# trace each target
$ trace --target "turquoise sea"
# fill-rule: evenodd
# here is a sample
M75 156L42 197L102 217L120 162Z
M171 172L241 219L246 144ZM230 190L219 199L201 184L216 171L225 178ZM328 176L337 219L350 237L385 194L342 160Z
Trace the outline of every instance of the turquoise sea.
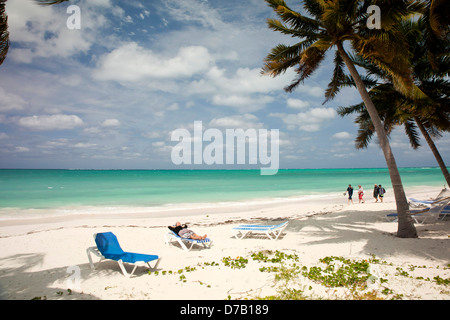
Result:
M357 189L357 185L361 184L367 192L371 192L374 184L382 184L387 190L391 189L388 170L384 168L361 169L295 169L281 170L274 176L261 176L259 170L20 170L0 169L0 217L2 209L18 209L14 211L33 209L51 209L68 207L73 208L90 206L115 207L153 207L174 204L228 202L265 198L274 198L298 196L308 196L343 193L350 183ZM401 168L400 171L404 187L431 186L443 186L445 181L439 168Z

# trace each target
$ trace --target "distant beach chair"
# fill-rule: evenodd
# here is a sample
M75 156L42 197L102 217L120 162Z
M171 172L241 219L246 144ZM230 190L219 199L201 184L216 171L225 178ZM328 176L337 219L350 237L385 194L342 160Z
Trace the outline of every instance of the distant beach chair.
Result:
M410 210L411 217L413 218L414 222L419 224L423 224L427 221L431 223L436 221L442 216L441 221L445 218L447 214L450 214L450 206L447 201L433 207L425 208L421 210ZM398 220L398 213L391 213L386 215L386 219L390 222L394 222Z
M450 215L450 205L446 205L440 213L439 217L440 216L442 216L441 220L445 220L443 219L448 215Z
M410 204L415 205L429 206L436 205L443 202L450 201L450 197L446 197L444 198L432 200L420 200L412 198L409 198L409 200L411 200Z
M420 206L425 206L429 207L443 203L448 203L450 200L450 190L444 187L435 199L421 200L413 198L409 198L410 202L409 203L410 205L415 207Z
M178 235L174 232L173 231L169 231L168 233L164 235L165 243L167 244L171 244L173 240L174 241L178 243L184 251L188 251L191 250L194 244L199 244L203 245L204 248L210 248L212 243L211 239L207 238L203 240L198 240L187 238L183 238ZM189 248L185 244L190 245Z
M111 232L105 232L103 233L97 233L93 235L97 246L90 247L86 250L88 257L90 266L93 270L95 267L92 261L91 253L101 258L97 264L99 264L103 259L107 259L117 261L125 277L131 277L138 266L147 264L150 269L156 269L161 259L158 255L139 254L139 253L126 252L122 250L116 236ZM125 270L124 262L135 265L131 273L130 274ZM156 260L154 267L151 267L150 262Z
M282 232L288 225L288 221L275 225L254 225L256 224L248 225L241 225L237 227L232 228L232 232L237 239L242 239L248 235L255 233L260 233L264 234L272 240L276 240L280 236Z

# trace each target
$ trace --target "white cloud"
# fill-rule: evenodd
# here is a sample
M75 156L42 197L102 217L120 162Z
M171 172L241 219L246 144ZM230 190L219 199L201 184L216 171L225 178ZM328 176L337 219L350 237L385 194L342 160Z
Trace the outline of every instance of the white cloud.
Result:
M36 116L37 115L29 117L23 117L19 119L17 123L21 126L25 127L32 130L42 131L53 130L63 130L72 129L76 127L82 126L84 124L82 119L75 115L52 115Z
M273 102L274 98L268 96L264 96L253 98L248 96L232 95L228 96L220 95L215 95L212 100L213 104L218 105L222 105L234 107L242 109L246 111L255 111L260 109L264 107L268 103Z
M93 143L83 143L79 142L81 143L77 143L72 146L75 148L92 148L97 146L97 144Z
M308 108L310 105L311 104L307 101L302 100L298 99L294 99L291 98L287 99L287 106L294 109L301 109Z
M176 56L171 58L156 54L150 50L144 48L134 42L123 45L109 53L101 57L97 68L93 73L94 78L102 80L131 81L138 81L147 78L165 79L185 77L189 77L201 72L206 71L209 67L212 59L206 47L196 46L181 47Z
M19 96L15 94L7 92L7 91L0 87L0 111L2 112L16 110L21 110L25 104L25 100L23 99Z
M71 30L67 28L66 23L69 16L62 7L52 6L43 6L37 5L34 1L22 0L16 0L6 2L6 10L8 14L8 20L10 36L12 42L22 42L27 44L27 48L11 48L7 58L26 63L30 63L33 58L44 57L48 58L57 56L64 57L68 57L88 50L94 42L96 38L94 30L104 25L106 21L102 15L97 12L93 12L87 8L88 4L84 3L79 5L83 7L81 18L81 26L85 32L78 30Z
M260 120L256 116L252 114L247 113L245 114L212 119L209 123L210 128L211 127L234 128L240 128L244 129L253 128L263 128L263 123L258 121Z
M102 127L116 127L121 125L120 121L116 119L108 119L104 120L101 124Z
M271 116L280 117L287 126L288 130L293 130L297 129L301 131L311 132L315 132L320 130L323 123L334 118L337 114L333 108L315 108L309 110L305 112L301 112L296 114L274 113L268 114Z
M349 139L351 138L351 134L347 132L343 131L345 132L339 132L334 134L332 137L338 139Z
M165 11L169 13L171 17L175 19L183 22L192 21L197 22L206 27L211 27L215 29L219 28L224 26L224 25L217 10L210 8L207 4L207 2L198 1L194 0L165 0L163 3L166 5Z
M264 93L266 94L272 91L281 90L283 89L292 73L288 71L285 75L280 76L276 78L261 75L259 68L238 68L233 76L227 78L225 69L221 69L214 67L207 72L207 81L212 81L215 87L228 92L243 93Z

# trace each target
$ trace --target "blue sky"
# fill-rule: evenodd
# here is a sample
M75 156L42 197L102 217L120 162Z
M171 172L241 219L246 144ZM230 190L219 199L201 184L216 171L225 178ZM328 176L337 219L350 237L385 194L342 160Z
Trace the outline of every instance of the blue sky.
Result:
M55 6L39 6L29 0L7 1L7 8L11 45L7 58L0 70L0 168L162 169L179 168L212 168L208 166L174 166L171 160L171 150L178 143L171 140L171 131L182 128L192 131L194 121L202 121L204 127L222 130L235 128L280 129L280 168L385 167L384 157L375 139L366 150L356 150L353 142L358 129L353 117L341 118L335 113L335 108L361 102L356 89L345 89L332 101L323 106L323 95L332 71L332 51L318 71L293 93L287 94L283 89L294 77L293 71L276 78L259 75L264 57L277 43L288 43L294 40L267 29L266 19L275 15L263 0L153 0L149 1L79 0ZM426 143L417 151L411 149L401 127L391 135L391 145L399 166L437 166L436 162ZM80 8L81 30L68 30L66 23L68 18L67 7L73 4ZM446 164L450 162L450 135L446 134L436 142ZM233 169L240 167L229 165L222 168ZM295 2L287 1L294 9Z

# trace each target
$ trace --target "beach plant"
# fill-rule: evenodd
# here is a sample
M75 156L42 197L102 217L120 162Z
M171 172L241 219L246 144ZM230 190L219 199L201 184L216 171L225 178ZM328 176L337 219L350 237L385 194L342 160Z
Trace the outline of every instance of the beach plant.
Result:
M245 268L249 260L243 257L239 256L235 258L228 257L224 257L222 260L222 261L226 267L227 266L233 269L238 269Z
M344 66L348 69L373 123L382 150L385 158L394 192L398 216L398 225L397 236L405 238L417 238L417 231L409 212L409 208L401 179L389 141L378 113L354 64L349 56L344 42L349 42L355 54L377 65L391 76L396 88L408 96L418 99L425 96L412 80L411 74L410 55L405 37L398 25L405 17L424 11L425 2L398 0L361 1L351 0L302 0L304 14L293 10L282 0L265 0L281 20L267 19L268 27L273 30L301 40L291 45L280 44L272 49L265 59L262 73L275 77L286 72L289 68L294 68L297 75L291 84L285 87L285 91L292 92L318 69L328 51L335 49L334 68L331 81L325 92L325 102L335 97L339 91L339 82L345 77ZM367 28L368 10L370 5L376 5L381 13L380 28Z
M327 267L314 266L308 269L307 267L302 267L302 275L313 281L328 287L355 287L362 288L366 287L367 282L372 275L368 272L370 264L368 260L354 260L333 256L329 256L319 260Z

